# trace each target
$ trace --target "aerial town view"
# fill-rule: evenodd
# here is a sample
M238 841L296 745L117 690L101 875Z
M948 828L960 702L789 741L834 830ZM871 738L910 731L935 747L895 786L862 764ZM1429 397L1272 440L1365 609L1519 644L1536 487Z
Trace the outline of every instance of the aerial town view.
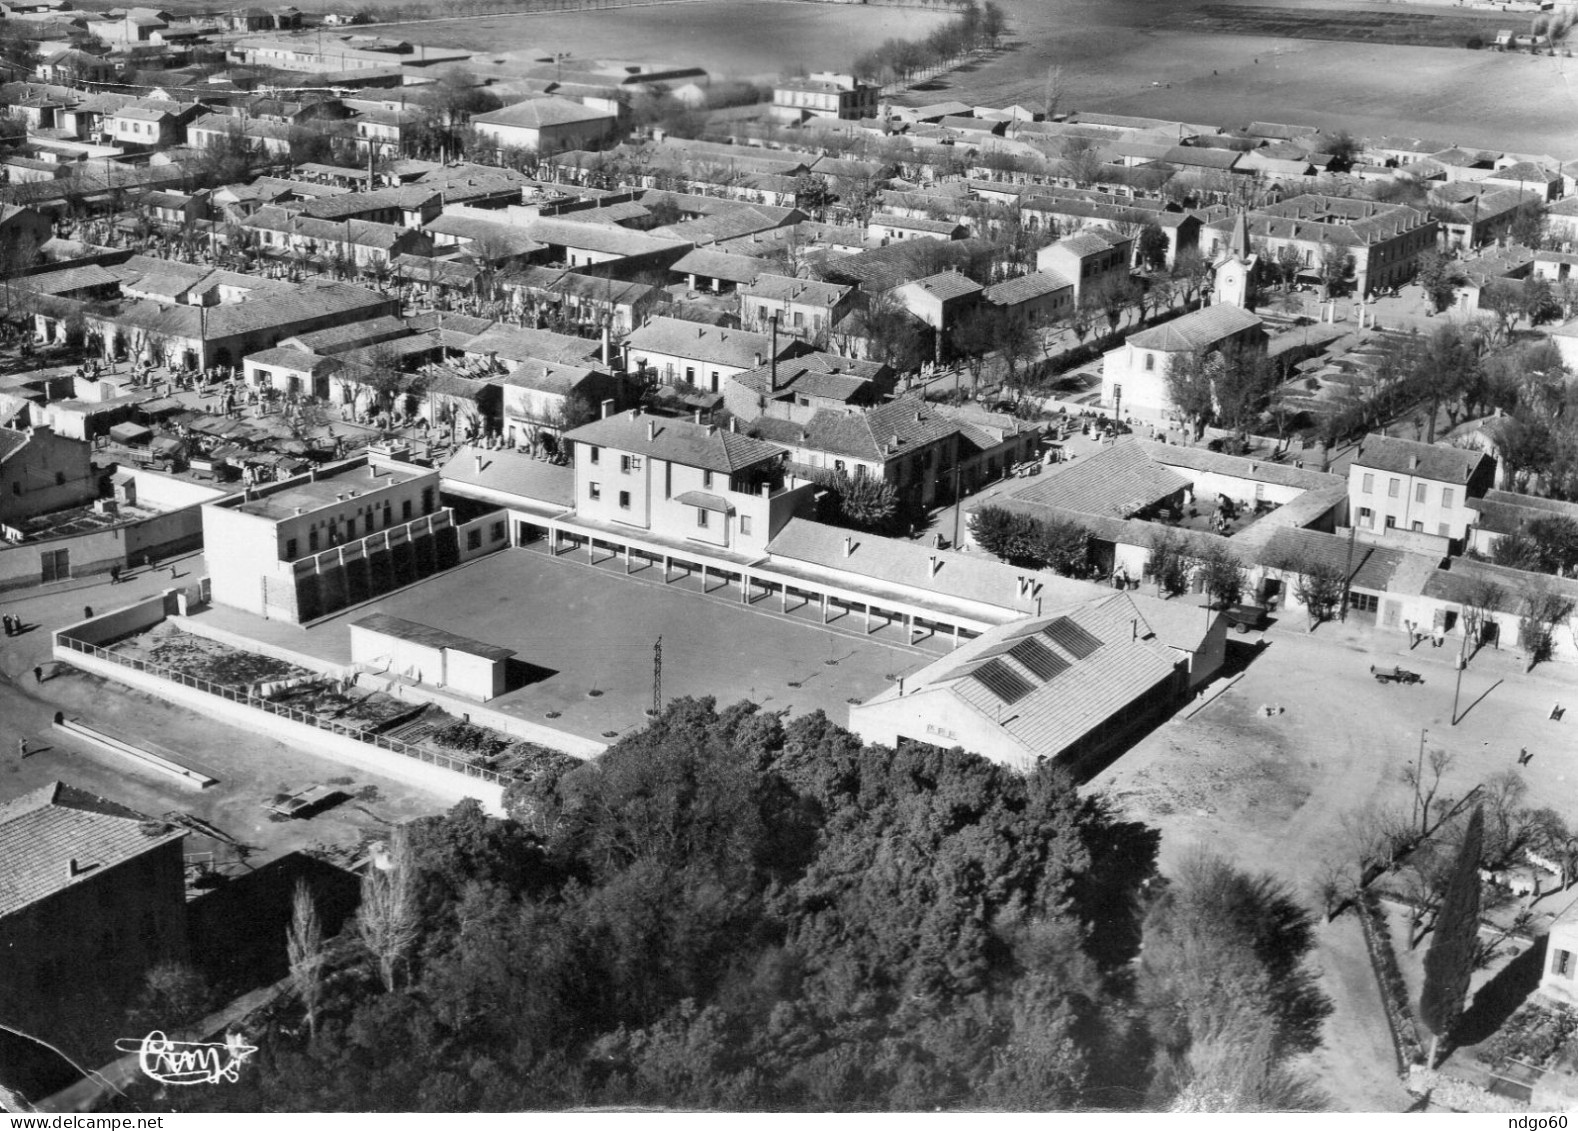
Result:
M321 0L317 5L114 7L111 0L7 0L0 13L0 1108L20 1126L156 1128L239 1113L792 1112L1479 1113L1526 1128L1578 1104L1578 0Z

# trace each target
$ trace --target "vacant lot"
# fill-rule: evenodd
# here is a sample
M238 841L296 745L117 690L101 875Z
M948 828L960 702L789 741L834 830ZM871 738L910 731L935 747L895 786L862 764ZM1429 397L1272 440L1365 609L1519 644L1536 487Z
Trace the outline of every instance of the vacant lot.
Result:
M845 69L856 55L891 37L922 38L948 16L911 9L744 0L728 3L704 2L576 13L526 14L379 26L378 33L436 46L500 53L532 49L584 59L608 59L700 65L715 77L768 78L799 65L811 70Z
M1574 672L1566 665L1542 667L1528 676L1505 653L1481 652L1464 674L1459 726L1451 726L1454 684L1451 648L1409 650L1401 632L1375 632L1353 617L1348 625L1327 625L1307 636L1300 617L1269 632L1270 644L1235 686L1191 718L1162 726L1090 783L1114 797L1131 816L1162 829L1162 870L1198 848L1223 853L1245 868L1271 871L1303 896L1323 859L1350 851L1341 818L1369 804L1409 807L1412 795L1397 777L1403 766L1417 758L1423 729L1427 748L1443 747L1455 757L1443 780L1441 794L1460 797L1492 774L1517 767L1517 752L1526 746L1535 756L1521 771L1529 786L1529 804L1554 806L1569 822L1578 819L1570 724L1547 719L1552 701L1570 699ZM1405 1101L1392 1073L1392 1053L1376 988L1351 915L1320 928L1316 960L1337 1009L1310 1064L1341 1110L1398 1110ZM1369 676L1369 665L1401 665L1424 675L1424 684L1408 687L1379 684ZM1267 717L1262 706L1283 709Z

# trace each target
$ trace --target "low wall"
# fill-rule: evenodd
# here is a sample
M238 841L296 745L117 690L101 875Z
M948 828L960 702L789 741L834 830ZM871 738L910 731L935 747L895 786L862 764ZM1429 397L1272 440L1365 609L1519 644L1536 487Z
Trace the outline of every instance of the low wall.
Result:
M595 758L607 749L607 744L493 710L402 678L363 671L356 676L356 685L386 693L404 701L432 704L473 723L583 759Z
M42 585L42 557L45 552L67 551L69 560L66 580L103 575L115 566L129 567L146 554L161 558L202 548L202 521L200 508L193 506L86 533L0 546L0 592Z
M88 644L102 646L152 627L165 619L168 607L173 608L175 590L167 590L138 602L99 614L90 619L81 621L63 627L55 634Z

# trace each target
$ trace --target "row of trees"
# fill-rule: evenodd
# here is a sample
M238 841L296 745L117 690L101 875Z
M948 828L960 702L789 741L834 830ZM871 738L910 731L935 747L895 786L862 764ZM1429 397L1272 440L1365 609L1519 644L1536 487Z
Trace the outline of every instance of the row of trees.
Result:
M1006 17L1000 6L992 0L979 6L972 2L964 6L959 16L937 27L923 40L890 38L873 50L855 57L851 65L853 73L859 78L885 86L895 82L908 83L915 78L950 66L978 51L995 47L1006 30Z
M632 1104L723 1110L1124 1109L1236 1110L1319 1107L1322 1098L1288 1068L1291 1058L1314 1048L1329 1006L1308 963L1312 922L1283 885L1204 856L1188 860L1167 880L1156 876L1157 835L1048 766L1022 773L956 750L869 747L819 714L794 718L684 698L598 759L509 788L506 820L487 817L473 801L395 833L369 870L355 927L327 940L307 896L300 896L287 943L296 993L266 1017L238 1082L171 1090L160 1099L184 1110L509 1110Z

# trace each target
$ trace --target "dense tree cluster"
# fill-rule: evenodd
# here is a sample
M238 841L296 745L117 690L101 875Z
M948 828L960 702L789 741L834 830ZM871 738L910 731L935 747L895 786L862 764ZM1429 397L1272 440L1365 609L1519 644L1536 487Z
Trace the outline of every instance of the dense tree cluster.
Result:
M973 512L971 520L972 538L982 549L1016 566L1032 568L1049 568L1062 575L1077 577L1089 576L1093 570L1090 533L1074 522L1055 518L1036 518L989 504Z
M991 0L979 7L972 2L964 5L959 16L935 29L923 40L888 39L876 48L855 58L851 66L858 77L885 85L895 82L906 82L917 76L948 66L980 50L996 46L1006 29L1006 18L1001 8Z
M628 1104L734 1109L1119 1108L1172 1105L1202 1074L1188 1059L1207 1042L1237 1040L1214 1022L1229 1012L1213 993L1241 994L1255 1072L1277 1076L1283 1054L1309 1047L1323 1006L1304 966L1309 924L1276 886L1214 863L1205 882L1186 874L1156 895L1156 836L1048 766L1023 774L957 750L868 747L818 713L790 721L743 703L719 712L711 699L683 699L595 761L509 789L506 820L487 817L473 801L410 825L395 841L356 926L324 945L299 907L290 932L294 995L253 1036L261 1051L236 1084L187 1088L167 1099L193 1110L487 1110Z

